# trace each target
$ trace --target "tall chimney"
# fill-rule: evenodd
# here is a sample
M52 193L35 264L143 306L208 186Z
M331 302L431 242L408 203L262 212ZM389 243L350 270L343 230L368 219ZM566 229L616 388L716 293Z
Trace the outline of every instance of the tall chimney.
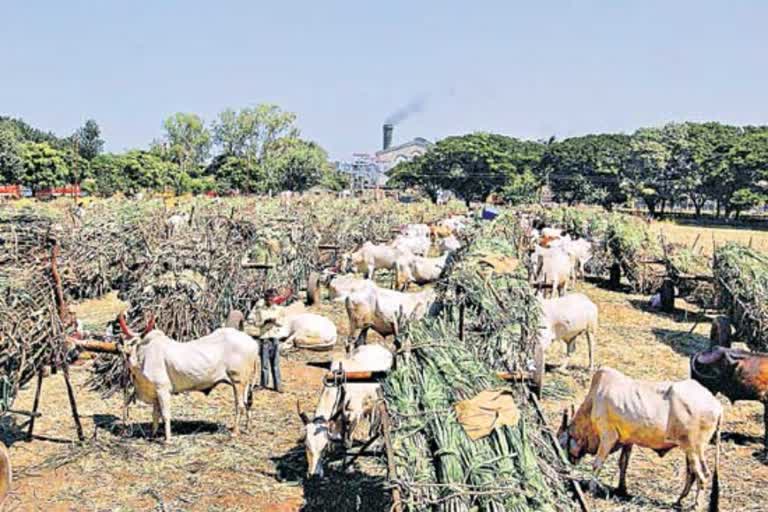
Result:
M387 150L392 144L393 125L389 123L385 123L383 126L383 150Z

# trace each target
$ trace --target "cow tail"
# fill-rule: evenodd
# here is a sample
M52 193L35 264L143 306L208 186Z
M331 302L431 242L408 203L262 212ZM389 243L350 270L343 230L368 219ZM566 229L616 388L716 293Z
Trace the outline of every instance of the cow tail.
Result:
M715 461L710 498L709 508L709 512L719 512L719 495L720 493L719 478L720 446L722 414L718 419L715 435Z

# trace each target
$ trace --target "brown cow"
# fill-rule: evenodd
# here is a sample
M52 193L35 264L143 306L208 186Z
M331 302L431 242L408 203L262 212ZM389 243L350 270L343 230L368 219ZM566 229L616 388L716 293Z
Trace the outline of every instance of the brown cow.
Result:
M714 394L721 393L729 399L732 403L738 400L755 400L764 404L764 446L768 450L768 354L753 353L745 351L721 347L717 347L707 352L701 352L692 356L690 361L691 377L703 385Z
M0 508L11 489L12 483L12 473L10 457L4 443L0 440Z
M720 426L722 419L722 406L709 391L694 380L653 382L635 380L611 368L603 367L593 375L589 392L569 424L568 412L564 410L563 421L558 432L558 440L574 464L586 454L595 454L593 465L595 480L607 457L613 452L621 448L618 494L626 494L626 474L632 447L636 445L652 449L662 456L678 445L686 454L686 481L682 492L676 503L677 507L690 492L693 482L697 481L696 502L698 506L700 492L710 474L704 456L704 451L714 433L716 437L715 465L709 510L717 510L719 487L718 479Z

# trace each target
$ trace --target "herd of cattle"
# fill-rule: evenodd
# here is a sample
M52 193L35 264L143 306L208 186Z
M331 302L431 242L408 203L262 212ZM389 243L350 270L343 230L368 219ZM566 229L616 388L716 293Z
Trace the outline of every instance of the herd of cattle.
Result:
M595 480L608 455L621 448L619 493L626 493L626 473L633 445L648 447L661 455L678 446L686 456L686 480L678 504L688 495L695 481L697 485L696 500L708 479L713 476L712 500L716 501L720 429L724 410L713 394L721 391L732 400L751 399L768 403L768 358L720 347L691 357L692 380L651 382L636 380L605 366L594 372L588 394L577 411L565 411L557 439L574 463L586 454L592 454ZM339 265L324 272L321 279L330 300L344 304L349 323L346 357L332 361L331 368L348 371L387 372L393 365L393 354L385 345L365 343L370 328L384 338L394 335L396 342L403 322L420 319L429 313L437 297L431 287L408 292L410 284L424 285L438 280L452 253L461 247L462 233L468 229L470 219L456 215L431 225L419 224L405 226L391 243L366 242L357 250L343 256ZM166 442L171 439L171 395L188 391L208 392L220 383L230 384L235 395L233 435L238 435L241 413L245 412L247 428L250 419L249 398L259 366L259 341L237 328L223 327L202 338L180 344L155 328L151 318L140 334L131 330L121 315L120 324L125 340L123 346L139 399L153 406L153 436L163 418ZM536 225L523 215L520 220L528 236L530 281L537 289L542 314L537 338L544 351L559 339L566 344L566 357L560 368L566 371L569 357L575 350L575 340L584 333L588 341L590 373L594 367L594 348L598 327L598 308L585 294L567 293L591 257L593 241L580 238L555 227ZM308 475L323 475L322 457L330 443L347 441L362 418L371 416L379 394L379 383L348 382L342 394L338 386L326 386L324 377L319 401L312 417L298 409L304 428ZM247 324L258 329L260 340L279 340L282 346L331 349L337 342L337 326L328 318L308 311L303 302L261 301L247 316ZM395 276L392 290L375 284L374 272L387 269ZM713 472L707 465L703 452L714 436L717 447ZM768 404L765 421L768 430Z

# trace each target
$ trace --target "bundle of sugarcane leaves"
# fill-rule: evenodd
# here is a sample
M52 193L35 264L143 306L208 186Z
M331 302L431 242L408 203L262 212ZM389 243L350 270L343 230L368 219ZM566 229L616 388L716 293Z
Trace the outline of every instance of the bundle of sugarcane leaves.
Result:
M768 256L743 245L730 243L717 249L714 256L714 268L715 284L718 294L718 305L726 309L736 329L736 336L743 339L754 350L768 352Z
M46 366L62 361L67 352L64 329L59 317L54 296L53 284L47 269L42 267L34 268L14 269L6 267L0 273L0 413L10 407L19 388L24 385Z
M393 419L393 450L397 474L392 483L399 489L406 510L467 511L473 510L488 511L570 510L574 508L568 494L563 476L564 468L552 446L546 442L542 428L524 399L524 390L518 389L516 393L522 413L518 425L497 427L487 436L472 442L458 422L453 407L457 401L470 399L483 390L504 387L489 366L479 359L456 335L457 323L444 316L421 321L409 326L410 352L397 357L396 369L389 375L383 386L388 408Z

